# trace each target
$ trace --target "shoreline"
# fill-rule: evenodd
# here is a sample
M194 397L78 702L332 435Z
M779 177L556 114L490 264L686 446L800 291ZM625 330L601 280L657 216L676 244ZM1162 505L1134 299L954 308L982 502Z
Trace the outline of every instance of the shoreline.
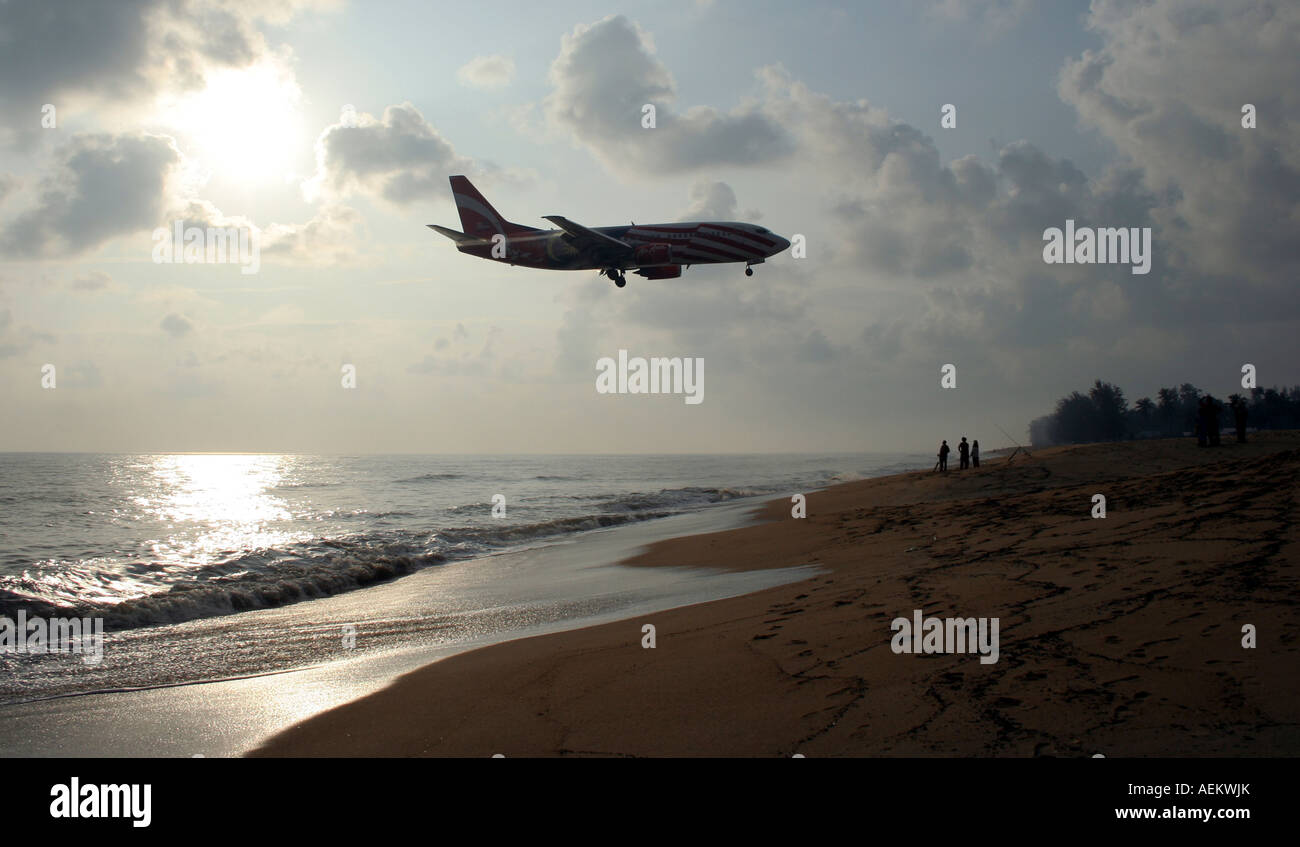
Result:
M739 595L802 577L800 573L626 569L614 564L656 540L744 525L756 504L737 501L708 509L576 535L560 543L546 544L428 569L366 589L297 604L242 613L237 621L211 617L155 630L137 630L107 644L112 659L96 665L54 663L52 672L112 670L113 680L80 679L81 686L0 705L0 719L23 732L0 733L0 757L62 755L137 757L203 754L210 757L240 756L282 729L323 710L355 700L436 659L499 642L587 626L669 608ZM188 656L182 675L160 679L158 661L182 651ZM349 649L340 636L355 629L355 648ZM171 653L155 649L160 638L172 642ZM217 669L219 676L196 676L196 671ZM230 644L232 630L240 635L237 647ZM307 664L292 663L299 656L311 659Z
M581 629L514 640L443 659L400 677L385 689L307 719L249 753L258 756L534 756L998 755L1007 756L1295 755L1299 751L1296 622L1297 501L1287 482L1300 472L1300 432L1255 433L1252 443L1202 451L1183 439L1048 448L967 471L913 472L840 484L807 495L808 518L791 519L789 499L768 502L757 525L656 542L622 564L748 570L815 563L826 572L796 583ZM1001 619L1001 659L987 666L971 654L895 654L889 622L919 609L926 615L988 616ZM1257 626L1259 643L1252 651L1240 644L1243 624ZM1107 518L1091 518L1093 493L1107 496ZM656 648L641 647L645 623L656 626Z

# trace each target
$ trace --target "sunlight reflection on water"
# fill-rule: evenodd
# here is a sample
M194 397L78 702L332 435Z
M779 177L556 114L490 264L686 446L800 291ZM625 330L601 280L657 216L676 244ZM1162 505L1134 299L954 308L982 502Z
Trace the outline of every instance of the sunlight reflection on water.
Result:
M152 456L148 489L136 496L142 512L172 528L182 524L186 531L169 534L165 539L152 539L148 542L155 554L183 565L208 565L236 551L272 547L308 539L310 533L274 528L270 525L291 520L292 514L286 502L271 492L293 468L295 457L268 455L185 455Z

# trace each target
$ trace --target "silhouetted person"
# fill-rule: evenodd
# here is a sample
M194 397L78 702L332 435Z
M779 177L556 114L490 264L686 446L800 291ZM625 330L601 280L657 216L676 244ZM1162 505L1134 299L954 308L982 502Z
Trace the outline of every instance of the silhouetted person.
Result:
M1208 445L1208 438L1209 424L1207 406L1208 400L1208 396L1201 398L1197 407L1195 428L1199 447L1204 447Z
M1232 403L1237 441L1239 443L1246 443L1246 437L1247 409L1245 401L1239 397L1234 399Z
M1221 407L1219 403L1207 394L1207 419L1209 440L1210 446L1220 446L1220 417Z
M973 467L978 468L979 466L979 444L977 439L972 442L971 453L971 461Z
M966 437L962 436L958 449L959 453L959 469L965 469L969 468L970 464L969 454L970 450L970 446L967 441Z
M948 455L951 451L945 439L941 445L938 455L939 459L939 470L942 472L947 470L947 459Z

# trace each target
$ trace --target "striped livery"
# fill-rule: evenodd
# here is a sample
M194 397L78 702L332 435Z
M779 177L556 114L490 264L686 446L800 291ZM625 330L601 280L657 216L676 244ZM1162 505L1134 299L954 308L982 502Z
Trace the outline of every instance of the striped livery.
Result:
M541 230L508 221L499 214L465 176L453 176L449 179L464 231L460 232L436 225L429 227L453 240L460 252L511 264L544 269L567 270L598 269L622 287L626 269L653 280L680 276L683 265L745 262L747 274L752 275L751 265L759 264L790 246L786 239L754 224L734 222L689 222L589 228L559 216L547 216L559 229Z

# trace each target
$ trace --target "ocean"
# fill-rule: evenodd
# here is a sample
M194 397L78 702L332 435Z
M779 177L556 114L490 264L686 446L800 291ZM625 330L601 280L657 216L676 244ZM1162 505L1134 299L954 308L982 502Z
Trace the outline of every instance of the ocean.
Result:
M338 456L237 454L10 454L0 454L0 617L95 617L108 633L108 661L92 666L59 657L0 653L0 703L130 687L146 687L273 672L338 658L339 631L361 628L356 648L381 650L451 642L653 605L663 607L760 588L765 578L626 568L573 555L522 556L519 552L565 544L592 533L669 520L654 533L700 531L743 519L763 499L930 465L928 457L911 455L451 456ZM650 534L622 536L628 544L652 539Z

